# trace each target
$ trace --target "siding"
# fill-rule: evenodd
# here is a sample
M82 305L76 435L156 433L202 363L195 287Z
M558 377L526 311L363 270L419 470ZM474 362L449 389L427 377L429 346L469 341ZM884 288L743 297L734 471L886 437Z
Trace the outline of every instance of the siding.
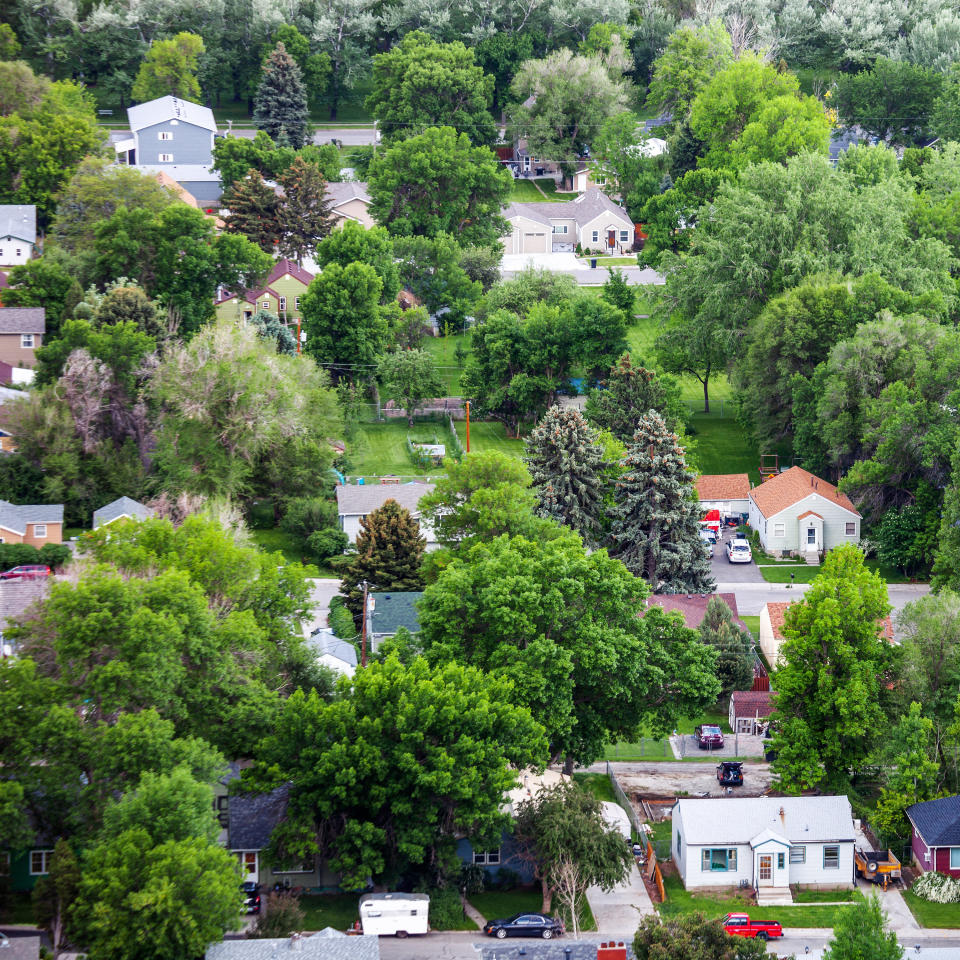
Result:
M347 535L351 543L355 543L361 531L361 521L362 517L359 515L339 515L340 527ZM426 525L421 525L421 531L427 541L427 549L430 550L436 549L438 545L432 528Z
M28 241L12 237L0 237L0 267L10 267L24 264L32 257L33 244Z
M775 637L768 609L765 604L760 614L759 639L759 645L770 668L776 669L781 641Z
M912 835L911 847L915 860L924 872L929 871L933 868L932 853L927 847L925 843L914 827Z
M208 166L212 163L213 133L208 130L180 120L175 126L168 121L149 127L143 128L135 134L137 163L141 165L161 163L159 154L173 154L174 161L163 161L179 164L203 164ZM173 133L173 139L168 141L160 141L158 135L161 131ZM200 203L200 199L194 191L187 187Z
M798 551L800 547L798 518L802 514L812 510L823 518L823 549L827 550L845 543L855 543L859 541L860 521L856 516L833 502L813 493L772 517L764 518L751 499L750 525L758 531L761 543L767 552L786 551ZM785 524L784 537L773 537L775 522L781 522ZM846 522L855 522L855 535L847 537L845 533Z
M518 848L511 833L504 830L500 840L500 860L499 864L484 865L484 872L489 880L495 881L502 868L520 875L521 884L531 884L535 881L533 864L520 859L518 855ZM474 848L469 838L461 838L457 841L456 852L461 862L467 865L473 865ZM481 847L481 852L487 852L485 848Z
M950 869L950 848L939 847L935 849L936 865L936 871L954 877L960 877L960 869Z
M735 499L733 500L700 500L699 503L702 509L706 511L715 509L720 511L721 515L728 514L749 514L750 499Z
M36 359L35 353L37 348L43 344L43 334L34 334L34 348L22 348L21 343L21 334L1 334L0 339L0 360L10 364L15 367L31 368L35 365Z
M337 226L341 227L347 219L356 221L369 228L375 225L375 221L369 211L369 205L358 199L353 199L340 204L331 211L339 220Z

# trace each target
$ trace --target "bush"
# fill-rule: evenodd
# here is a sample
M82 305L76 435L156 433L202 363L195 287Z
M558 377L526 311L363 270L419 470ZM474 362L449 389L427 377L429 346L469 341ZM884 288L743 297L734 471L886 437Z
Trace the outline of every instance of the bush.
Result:
M257 918L255 926L249 935L253 938L285 938L303 929L305 918L297 897L287 892L271 892L266 898L266 902Z
M433 930L455 930L462 927L465 914L459 892L452 888L424 890L430 897L429 913L430 917L430 925Z
M29 544L5 543L0 545L0 570L5 570L19 565L40 563L38 549Z
M306 540L313 532L327 527L336 526L338 519L336 504L331 500L319 497L291 498L286 504L286 508L279 527Z
M38 550L38 562L44 564L54 569L58 569L62 567L70 560L72 553L69 547L63 544L54 544L50 543L45 545Z
M482 892L485 888L486 872L482 866L478 864L469 863L462 865L461 870L460 887L468 895Z
M521 878L519 873L511 869L502 866L493 880L488 882L488 886L494 887L499 890L509 890L514 889L520 885Z
M924 900L936 903L953 903L960 902L960 882L946 875L935 872L924 873L916 882L911 889L914 894Z
M352 615L346 607L342 596L336 596L331 600L328 618L328 624L336 637L346 640L352 640L357 636L358 631Z
M316 530L307 537L306 545L312 560L321 563L343 553L349 543L349 536L337 527L327 527L323 529Z

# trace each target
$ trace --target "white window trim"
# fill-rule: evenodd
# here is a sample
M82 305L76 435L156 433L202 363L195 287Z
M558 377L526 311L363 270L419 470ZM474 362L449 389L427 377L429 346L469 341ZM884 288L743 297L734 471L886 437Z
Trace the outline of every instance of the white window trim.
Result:
M278 303L280 312L286 312L286 297L280 296Z
M599 242L599 231L595 230L593 231L592 232L592 242L595 243Z
M34 349L35 341L34 334L21 334L21 349Z
M774 527L773 536L776 537L781 538L785 537L785 523L779 522L775 522Z
M627 243L629 240L629 231L625 230L620 230L620 243Z
M173 154L162 153L158 155L158 162L163 163L174 163L174 158Z
M840 863L840 846L833 844L823 846L823 869L827 870L838 869L839 871ZM827 849L837 850L836 863L827 865Z
M845 535L849 537L856 537L856 522L851 522L847 521L845 524ZM850 529L852 526L852 530Z
M789 863L795 863L802 864L806 862L806 846L803 845L790 846L789 857Z
M960 847L951 847L949 850L949 865L950 869L960 869ZM954 854L957 854L958 863L954 864Z
M269 311L270 307L270 302L269 300L266 300L262 301L262 309L265 311Z
M568 232L568 225L552 225L552 232L555 234L561 234L566 235Z
M158 131L158 141L173 141L173 131Z
M484 866L497 865L501 864L501 852L499 847L493 850L483 851L474 851L473 856L473 861L474 865L480 865Z
M295 296L295 308L296 310L300 310L301 303L301 299L298 295L296 298Z
M30 851L29 856L29 874L32 876L44 876L49 874L49 865L54 852L52 849L35 849ZM41 865L42 869L39 871L34 871L34 856L38 854L41 856Z
M34 532L34 536L39 538L40 537L47 537L47 524L33 524Z

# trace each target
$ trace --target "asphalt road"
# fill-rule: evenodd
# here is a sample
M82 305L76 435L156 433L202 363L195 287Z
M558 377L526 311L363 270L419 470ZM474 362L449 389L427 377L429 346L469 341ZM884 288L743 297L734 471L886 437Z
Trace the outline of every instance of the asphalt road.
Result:
M809 589L809 584L797 584L793 586L763 582L755 583L745 583L729 580L717 582L717 592L732 592L736 595L738 611L741 616L759 616L765 604L771 601L787 602L800 597ZM888 596L894 611L894 615L908 603L928 593L930 589L929 584L889 584L888 589Z

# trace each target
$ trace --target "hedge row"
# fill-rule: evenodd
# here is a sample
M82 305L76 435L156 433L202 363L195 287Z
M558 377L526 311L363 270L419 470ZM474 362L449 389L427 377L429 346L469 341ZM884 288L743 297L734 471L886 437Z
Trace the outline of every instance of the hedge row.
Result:
M61 567L69 560L71 553L69 546L61 544L46 544L39 549L29 544L5 543L0 543L0 570L7 570L17 566L29 564L44 564L54 569Z

